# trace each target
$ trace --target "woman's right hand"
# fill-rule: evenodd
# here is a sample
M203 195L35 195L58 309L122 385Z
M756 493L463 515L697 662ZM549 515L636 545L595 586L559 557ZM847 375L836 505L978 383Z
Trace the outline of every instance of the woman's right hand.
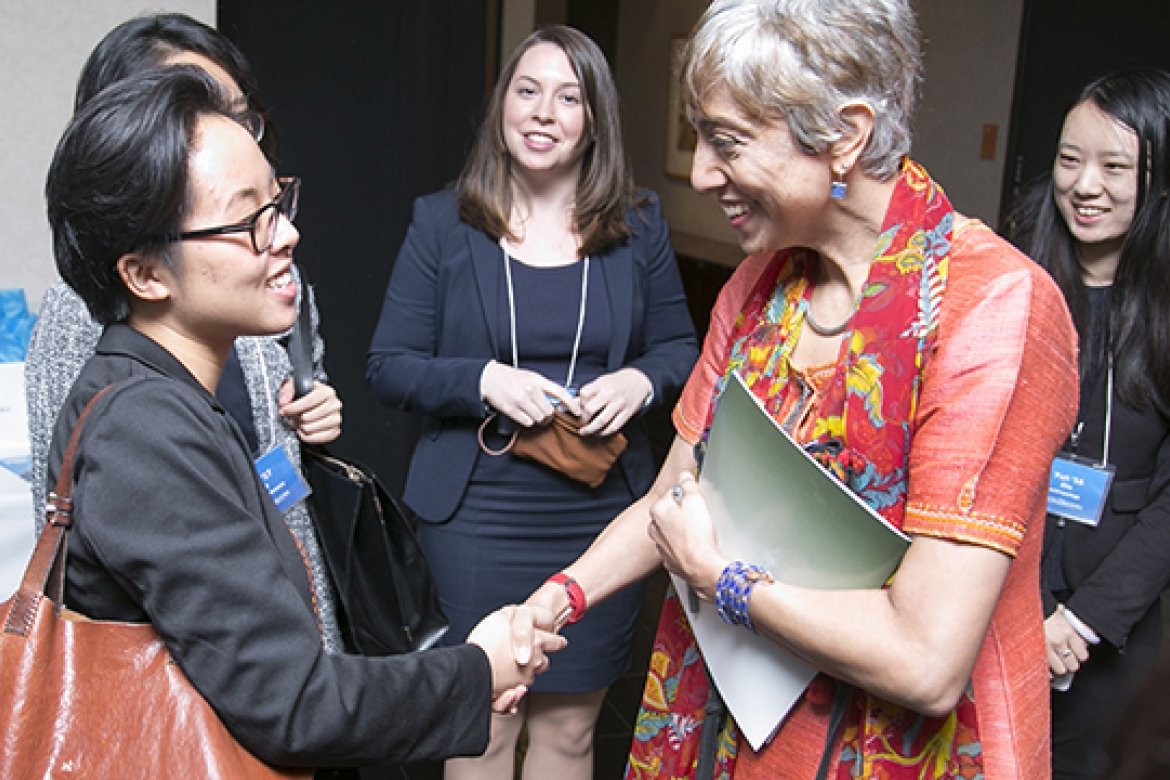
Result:
M531 370L515 368L493 360L486 365L481 375L480 392L486 403L496 411L524 427L542 424L554 415L553 399L575 414L580 414L580 404L565 388Z
M547 580L529 595L524 604L536 610L544 610L553 616L553 630L559 631L566 623L571 614L571 605L565 587L559 584Z
M484 617L468 635L467 642L480 647L487 656L492 674L492 710L499 713L514 712L535 676L547 670L549 665L548 655L556 652L567 645L567 639L554 633L553 619L548 611L537 607L522 605L504 607Z

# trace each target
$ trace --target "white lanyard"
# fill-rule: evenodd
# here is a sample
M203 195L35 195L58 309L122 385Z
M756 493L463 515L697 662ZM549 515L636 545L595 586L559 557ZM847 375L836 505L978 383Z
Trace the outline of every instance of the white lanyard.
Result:
M571 388L584 324L588 291L588 283L590 259L587 255L583 261L579 314L565 387ZM509 325L513 368L519 368L516 329L516 314L513 283L511 269L511 256L501 238L500 245L504 255L510 320Z
M1104 467L1109 464L1109 456L1111 436L1111 426L1113 407L1113 392L1114 376L1112 352L1107 353L1108 370L1107 368L1106 403L1106 411L1104 437L1102 458L1100 466Z
M1113 398L1114 376L1112 352L1107 352L1106 398L1106 410L1105 414L1102 457L1099 465L1103 468L1108 466L1110 449L1113 406ZM1080 435L1084 425L1083 421L1078 423L1072 435L1072 443L1074 454L1077 454Z

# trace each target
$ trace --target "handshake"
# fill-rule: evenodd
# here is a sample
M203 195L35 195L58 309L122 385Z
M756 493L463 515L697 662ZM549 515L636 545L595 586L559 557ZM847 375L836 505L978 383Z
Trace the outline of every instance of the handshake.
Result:
M556 632L559 628L551 611L545 608L526 604L505 606L486 616L472 630L465 641L480 647L487 655L492 673L492 710L498 713L514 712L535 677L549 668L549 655L567 646L567 640Z

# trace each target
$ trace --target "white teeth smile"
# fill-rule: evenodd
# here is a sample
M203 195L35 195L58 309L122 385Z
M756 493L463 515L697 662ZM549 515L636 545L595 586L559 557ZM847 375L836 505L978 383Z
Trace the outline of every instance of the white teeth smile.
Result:
M730 219L735 219L747 213L749 209L746 205L740 204L729 205L724 203L722 206L726 216Z
M548 135L541 133L530 133L525 136L531 140L541 143L554 143L555 139Z
M1105 213L1105 209L1097 207L1085 206L1078 206L1074 208L1079 215L1085 217L1095 217Z
M285 272L274 277L267 282L267 287L270 289L279 290L288 286L292 281L292 275L290 271L286 270Z

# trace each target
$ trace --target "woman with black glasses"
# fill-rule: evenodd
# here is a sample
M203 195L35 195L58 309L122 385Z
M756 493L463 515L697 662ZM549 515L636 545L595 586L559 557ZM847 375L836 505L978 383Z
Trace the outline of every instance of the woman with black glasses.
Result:
M213 80L199 68L177 67L142 73L100 93L73 118L58 146L45 184L57 269L104 328L94 356L86 363L67 397L54 432L48 473L55 478L67 440L83 408L104 388L85 422L73 467L73 508L64 591L64 606L92 619L151 624L174 660L240 743L262 760L278 766L309 767L431 759L482 752L488 742L490 708L511 708L563 639L533 630L529 608L504 608L477 624L464 645L378 658L325 652L314 606L317 595L298 548L261 483L242 432L213 395L235 340L289 330L297 315L298 285L291 272L299 232L292 224L299 186L297 179L278 179L253 139L232 117Z
M293 401L289 357L276 336L245 336L234 344L215 395L240 426L254 458L286 456L294 467L300 467L300 442L327 443L337 438L341 429L341 402L325 377L322 340L316 336L316 312L311 291L305 288L300 299L310 308L314 327L315 387L308 395ZM94 49L79 76L74 107L79 111L93 96L120 79L169 64L189 64L212 75L227 97L229 113L254 137L270 160L275 153L273 134L265 125L265 111L258 101L256 85L242 53L219 32L183 14L163 14L132 19L113 28ZM32 461L32 485L37 529L43 521L48 450L54 423L68 391L86 361L93 353L102 329L76 294L63 282L50 286L43 299L26 361L26 381ZM283 520L306 555L313 576L316 604L326 647L331 651L343 650L333 592L308 506L303 501L282 508Z

